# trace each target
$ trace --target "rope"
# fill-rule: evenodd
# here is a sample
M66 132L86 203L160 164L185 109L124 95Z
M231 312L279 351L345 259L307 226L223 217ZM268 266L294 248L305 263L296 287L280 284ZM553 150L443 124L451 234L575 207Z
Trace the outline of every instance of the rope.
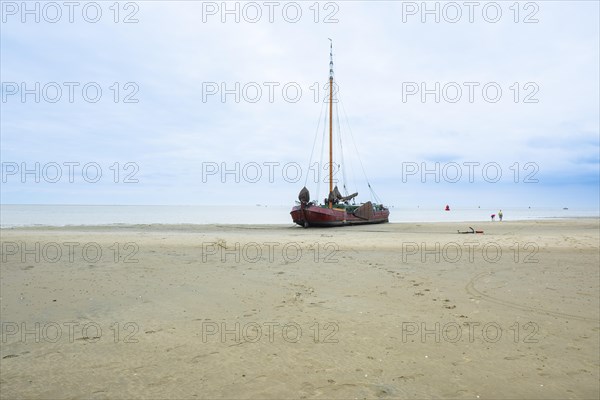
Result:
M312 162L315 149L317 141L319 130L321 119L323 112L324 106L323 104L320 110L320 114L318 120L317 127L315 131L315 135L311 152L308 165L307 173L305 179L304 186L306 187ZM317 185L319 185L320 179L320 168L317 173ZM317 186L317 194L318 196L319 186ZM321 158L322 160L322 156L321 154Z
M368 178L357 147L352 130L349 124L349 120L342 100L341 101L341 96L338 95L338 100L342 107L346 121L347 126L351 136L352 142L354 146L356 153L358 159L365 179L371 195L371 200L381 203L381 201L377 195L372 188L370 182Z
M348 182L346 172L344 157L344 153L342 137L341 130L341 125L339 121L339 111L338 106L336 101L336 116L337 126L338 138L340 150L340 162L342 173L342 187L344 192L344 196L348 196L349 194L346 184Z

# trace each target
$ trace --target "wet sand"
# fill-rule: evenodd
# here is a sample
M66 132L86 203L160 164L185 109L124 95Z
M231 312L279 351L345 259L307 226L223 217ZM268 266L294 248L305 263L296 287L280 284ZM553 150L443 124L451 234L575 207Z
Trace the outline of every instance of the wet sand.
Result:
M600 397L600 308L600 230L598 218L517 222L389 224L343 228L305 229L290 226L162 225L2 229L0 388L1 398L177 398L181 399L226 398L492 398L576 399ZM456 234L470 225L485 234Z

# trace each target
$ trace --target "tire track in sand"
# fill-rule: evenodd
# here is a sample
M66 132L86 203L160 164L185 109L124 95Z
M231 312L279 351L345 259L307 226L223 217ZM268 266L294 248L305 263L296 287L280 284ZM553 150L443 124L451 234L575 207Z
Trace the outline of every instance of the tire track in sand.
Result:
M570 319L588 322L592 322L597 324L600 323L600 319L589 318L571 314L547 310L541 308L531 307L508 301L488 295L478 290L475 286L476 281L487 275L492 275L496 272L504 271L499 269L499 271L489 272L483 272L478 274L471 279L465 288L467 292L474 297L482 299L501 305L517 309L522 311L553 316L566 319Z

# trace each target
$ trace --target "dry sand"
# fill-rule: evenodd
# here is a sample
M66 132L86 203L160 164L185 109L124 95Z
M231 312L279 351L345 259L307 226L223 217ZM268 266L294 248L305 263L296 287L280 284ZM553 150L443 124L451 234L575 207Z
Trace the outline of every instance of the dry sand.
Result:
M345 228L311 229L287 226L129 226L2 229L0 392L1 398L179 398L501 398L599 398L600 231L598 219L517 222L391 224ZM485 231L484 235L460 235L455 232L471 226Z

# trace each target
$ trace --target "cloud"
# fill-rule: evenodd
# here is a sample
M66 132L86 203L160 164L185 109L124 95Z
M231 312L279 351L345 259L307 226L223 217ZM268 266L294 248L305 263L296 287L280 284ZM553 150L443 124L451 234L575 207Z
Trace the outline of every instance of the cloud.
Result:
M497 23L486 22L478 8L470 24L465 7L460 22L448 23L442 14L438 24L429 15L423 24L420 13L408 16L402 2L336 2L337 8L318 3L319 14L307 3L301 3L302 17L298 23L287 22L282 13L285 3L275 10L273 23L268 22L268 10L263 6L261 21L234 23L234 15L205 15L205 2L141 2L137 14L138 24L114 23L107 4L101 22L20 23L18 18L2 23L2 82L48 83L79 82L74 103L66 101L34 103L30 94L23 104L17 94L2 104L2 161L71 161L111 163L137 162L143 182L131 189L112 188L100 197L97 187L83 185L22 187L15 181L3 185L2 201L17 202L32 196L39 202L93 201L155 203L211 204L234 197L260 203L293 201L302 183L264 182L248 185L198 181L204 163L298 163L306 169L322 105L328 73L329 38L334 38L335 76L360 156L369 177L378 183L377 194L401 202L402 163L499 163L508 175L513 164L535 163L543 180L526 193L532 202L564 197L563 184L597 189L599 130L598 122L599 54L598 3L537 2L539 23L524 24L523 17L533 10L520 9L519 24L508 4L502 4L502 19ZM83 100L80 88L87 82L96 82L103 90L101 100L94 104ZM456 190L465 200L487 189L471 183ZM287 98L283 87L302 89L297 103ZM508 185L504 196L519 199L524 193ZM410 188L416 197L431 195L421 184ZM498 87L502 92L498 102L490 102L485 96ZM247 100L258 86L262 97L255 104ZM222 88L242 95L237 103L233 92L222 97ZM220 90L212 96L206 93L213 83ZM338 23L322 23L332 12ZM354 165L354 174L359 182L361 165ZM457 103L447 100L457 96L457 87L462 93ZM357 161L357 157L348 152L345 161ZM135 84L136 92L124 87L128 82ZM138 103L123 102L130 94ZM407 96L407 87L420 91ZM457 184L442 190L454 191Z

